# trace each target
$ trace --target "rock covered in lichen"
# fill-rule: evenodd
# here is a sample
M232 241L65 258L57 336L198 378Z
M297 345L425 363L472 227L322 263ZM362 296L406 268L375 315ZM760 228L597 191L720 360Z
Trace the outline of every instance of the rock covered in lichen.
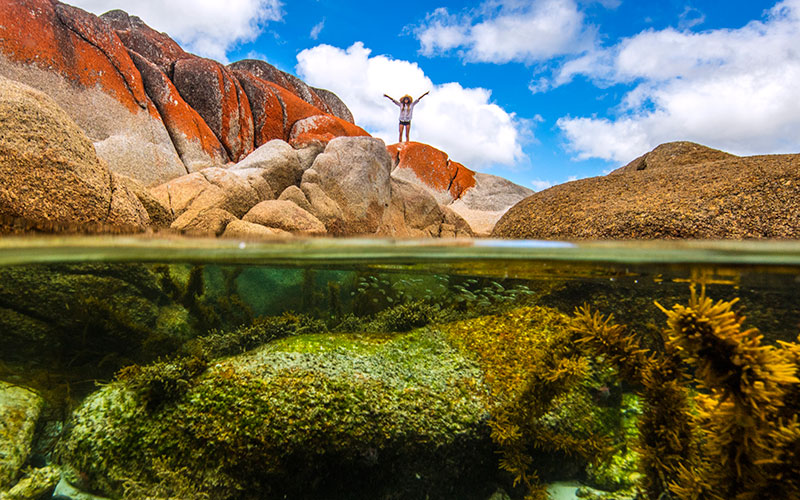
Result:
M424 329L401 335L306 334L276 340L259 349L213 362L208 370L199 375L173 366L125 376L89 397L77 411L61 453L63 461L88 481L86 486L111 496L121 496L125 485L136 485L137 494L168 493L172 496L209 494L212 498L366 498L436 498L445 495L466 498L488 498L496 465L488 434L486 396L482 376L475 363L451 347L440 334ZM154 384L163 388L167 373L175 373L169 396L154 404L145 402Z

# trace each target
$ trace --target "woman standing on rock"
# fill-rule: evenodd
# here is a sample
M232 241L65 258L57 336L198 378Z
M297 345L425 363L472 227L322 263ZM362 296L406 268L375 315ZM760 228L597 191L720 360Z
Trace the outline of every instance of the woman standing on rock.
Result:
M401 98L399 102L386 94L383 94L395 104L400 107L399 126L399 135L398 142L402 142L403 129L405 128L406 142L408 142L413 111L414 106L424 97L430 92L428 91L415 100L412 101L412 97L410 95L406 95Z

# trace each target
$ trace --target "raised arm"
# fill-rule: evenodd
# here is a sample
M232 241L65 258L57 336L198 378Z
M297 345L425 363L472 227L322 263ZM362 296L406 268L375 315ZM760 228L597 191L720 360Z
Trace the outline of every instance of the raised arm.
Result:
M385 97L391 100L395 105L400 106L401 106L401 103L391 97L386 94L384 94L384 98Z
M429 94L430 91L427 91L414 101L414 104L418 103L422 98Z

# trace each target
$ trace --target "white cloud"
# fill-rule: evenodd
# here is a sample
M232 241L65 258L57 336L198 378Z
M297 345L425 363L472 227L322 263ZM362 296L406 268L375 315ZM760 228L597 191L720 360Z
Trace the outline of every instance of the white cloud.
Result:
M69 3L98 15L113 9L122 9L132 15L137 16L154 29L166 33L180 43L185 50L227 63L226 53L237 44L253 40L261 33L264 25L269 22L281 20L283 14L280 0L227 0L223 2L216 0L138 0L134 2L123 2L119 0L69 0Z
M320 45L298 53L297 74L311 85L332 90L346 103L353 113L356 123L389 144L396 143L398 135L398 108L383 96L384 92L398 100L405 93L417 97L427 91L432 92L415 107L410 139L427 143L448 153L452 159L474 169L486 168L494 165L513 165L523 158L521 142L529 132L529 124L491 102L491 91L480 88L465 88L455 82L434 84L416 63L394 59L383 55L371 56L371 51L358 41L345 50L328 45Z
M309 37L314 40L317 40L319 35L323 29L325 24L325 19L323 18L322 20L313 27L310 33Z
M705 22L705 15L699 10L693 7L687 5L679 16L679 29L690 29Z
M444 8L440 8L427 15L425 21L413 30L421 45L421 52L425 55L444 53L457 49L464 59L471 62L504 63L514 61L526 63L540 61L567 54L579 53L591 47L595 37L594 29L584 24L584 17L574 0L492 0L484 3L476 11L455 15Z
M533 190L538 192L546 189L555 185L557 183L547 180L535 179L530 181Z
M697 33L672 29L644 31L609 48L599 50L566 63L554 80L555 85L566 83L576 75L586 75L600 85L629 84L635 85L621 101L613 118L563 117L557 122L578 159L596 157L624 163L664 142L679 140L691 140L738 154L754 154L776 152L794 152L800 149L800 50L796 45L800 35L800 0L785 0L766 12L764 20L754 21L739 29L719 29Z

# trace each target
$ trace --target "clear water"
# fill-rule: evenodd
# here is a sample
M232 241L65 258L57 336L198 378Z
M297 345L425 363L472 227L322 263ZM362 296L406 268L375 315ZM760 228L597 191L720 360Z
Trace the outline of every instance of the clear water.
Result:
M186 239L110 238L7 238L0 240L0 380L36 390L45 401L27 464L61 466L64 480L85 491L116 498L522 498L527 491L498 466L504 447L490 429L526 385L491 379L516 376L504 368L486 367L485 352L513 366L503 353L519 347L501 331L514 315L527 318L523 334L542 328L540 316L570 318L584 303L624 325L643 345L655 350L667 317L659 308L688 303L692 286L715 300L733 300L746 325L762 332L764 345L795 341L800 330L800 242L714 242L566 243L513 241L397 242L377 240L316 240L270 243ZM636 416L642 414L635 387L614 380L613 369L599 353L586 353L591 372L580 384L550 401L524 433L545 427L575 437L602 431L617 450L636 447ZM524 451L541 483L585 484L631 497L640 478L635 462L599 477L591 458L556 449L529 437ZM162 437L152 430L172 418L171 428L186 426L181 434ZM201 367L187 369L181 360L202 358ZM114 392L121 386L137 396L128 400ZM588 421L576 422L588 403L592 407ZM625 485L610 486L607 477L617 474ZM128 409L132 415L113 414L111 407ZM520 378L535 376L521 363ZM696 381L687 380L689 390L702 392ZM223 429L222 421L250 429ZM548 348L562 348L530 337ZM498 336L486 344L482 334Z

